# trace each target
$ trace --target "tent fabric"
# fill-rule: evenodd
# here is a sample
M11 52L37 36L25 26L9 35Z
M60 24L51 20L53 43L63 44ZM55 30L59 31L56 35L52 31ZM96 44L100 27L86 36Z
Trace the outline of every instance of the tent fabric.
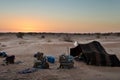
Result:
M83 58L86 63L88 64L100 66L120 66L120 62L116 55L111 55L107 53L102 45L97 41L95 41L85 44L77 44L79 45L74 48L71 48L70 51L70 55L74 57L78 56Z
M113 67L119 64L120 64L119 60L116 55L109 55L112 63L111 66L113 66Z

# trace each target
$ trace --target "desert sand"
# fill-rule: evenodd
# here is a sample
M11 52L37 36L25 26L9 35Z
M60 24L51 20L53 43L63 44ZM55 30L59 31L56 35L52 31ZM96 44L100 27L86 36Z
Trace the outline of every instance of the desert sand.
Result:
M52 35L47 34L43 39L41 36L42 35L27 35L29 34L24 35L23 39L19 38L17 38L15 34L7 34L5 35L0 35L0 51L4 51L9 55L14 55L16 56L15 61L16 62L20 61L22 63L17 64L13 64L5 65L6 66L1 65L3 62L4 58L0 58L0 80L120 80L120 67L106 67L98 66L86 65L85 63L81 62L73 61L75 62L74 67L73 69L57 69L59 66L59 61L58 63L59 57L59 55L64 54L62 53L69 54L69 49L73 47L74 47L73 42L65 41L64 39L65 35L56 35L52 34ZM73 41L77 41L80 43L86 43L96 40L100 42L108 53L111 54L116 54L119 59L120 59L120 37L114 36L103 37L97 38L95 36L91 36L85 35L87 36L77 35L72 35L70 36ZM32 68L34 62L34 58L33 55L39 51L44 53L44 55L49 55L54 56L56 60L54 64L49 63L50 67L50 69L40 69L37 71L32 73L24 74L20 74L17 72L28 68Z

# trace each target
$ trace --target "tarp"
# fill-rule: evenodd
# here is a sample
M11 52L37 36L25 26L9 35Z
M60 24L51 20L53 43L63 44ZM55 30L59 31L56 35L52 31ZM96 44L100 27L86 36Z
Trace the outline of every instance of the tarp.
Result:
M0 57L7 57L7 56L6 52L2 52L1 50L0 55Z

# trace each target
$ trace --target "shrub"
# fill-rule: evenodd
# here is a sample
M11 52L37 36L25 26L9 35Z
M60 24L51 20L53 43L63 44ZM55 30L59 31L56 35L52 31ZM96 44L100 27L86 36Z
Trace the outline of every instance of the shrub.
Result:
M63 37L63 41L69 42L73 42L73 41L70 36L66 35L68 36Z
M20 32L16 34L17 38L23 38L24 35L25 34Z
M101 36L101 33L95 33L97 39L98 37L98 40Z
M42 34L41 38L45 38L44 34L43 36Z
M100 35L97 35L96 38L100 39Z

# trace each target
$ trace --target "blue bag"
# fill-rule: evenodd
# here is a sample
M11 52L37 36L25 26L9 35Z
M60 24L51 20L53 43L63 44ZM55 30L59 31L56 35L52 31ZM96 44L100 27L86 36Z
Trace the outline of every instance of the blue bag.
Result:
M47 61L51 63L55 63L55 58L52 56L47 56Z

